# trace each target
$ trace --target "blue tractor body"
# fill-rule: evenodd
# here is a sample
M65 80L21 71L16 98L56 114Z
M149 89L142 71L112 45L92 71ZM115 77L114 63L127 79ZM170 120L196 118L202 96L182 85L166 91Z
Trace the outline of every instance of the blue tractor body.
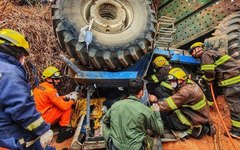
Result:
M157 55L161 55L170 58L170 62L179 64L190 65L199 65L200 61L193 58L192 56L184 54L184 50L175 51L177 50L167 50L156 48L153 52L149 52L138 61L138 62L133 65L123 69L119 71L84 71L79 69L72 63L63 56L62 59L67 63L69 67L73 69L76 73L75 79L80 83L91 85L95 85L98 87L126 87L129 80L134 79L138 77L143 77L145 76L152 61L153 56Z

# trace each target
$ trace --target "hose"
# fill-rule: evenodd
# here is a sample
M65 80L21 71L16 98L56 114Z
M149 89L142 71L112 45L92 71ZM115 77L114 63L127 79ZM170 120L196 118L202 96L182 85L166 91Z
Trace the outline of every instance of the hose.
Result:
M222 116L220 112L216 101L214 92L213 85L214 84L210 83L210 88L213 100L219 116L226 132L228 137L229 137L230 141L232 144L235 150L238 150L236 143L234 142L228 130L224 121L223 120Z

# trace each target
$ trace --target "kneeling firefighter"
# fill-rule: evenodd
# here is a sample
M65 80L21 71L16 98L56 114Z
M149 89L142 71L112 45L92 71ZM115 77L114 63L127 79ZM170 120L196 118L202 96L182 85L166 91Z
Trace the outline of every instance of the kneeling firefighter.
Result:
M214 127L210 121L209 114L209 107L206 101L205 95L201 89L194 81L190 80L185 72L180 68L174 68L170 70L168 76L168 80L174 89L174 94L166 99L158 101L156 97L152 95L150 97L150 102L157 102L160 108L160 112L169 112L166 118L165 122L165 126L173 130L180 131L187 131L189 135L193 136L193 137L198 139L202 138L205 134L214 134Z
M67 139L71 137L74 133L73 129L69 128L66 127L70 125L70 120L72 108L72 106L78 98L78 93L76 92L71 92L70 94L63 96L59 96L58 91L56 87L60 84L61 80L61 75L60 71L56 68L52 66L48 66L43 72L41 77L45 80L40 85L35 88L33 92L37 110L42 114L42 116L46 122L51 124L52 125L59 123L60 127L59 130L59 134L57 140L58 143L60 143Z

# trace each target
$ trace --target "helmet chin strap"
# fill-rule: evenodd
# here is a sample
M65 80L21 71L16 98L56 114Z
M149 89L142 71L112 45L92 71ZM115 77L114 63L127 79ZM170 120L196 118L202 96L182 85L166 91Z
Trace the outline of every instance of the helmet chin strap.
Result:
M53 80L52 78L54 87L58 86L57 85L54 79Z
M23 53L19 51L19 48L12 46L11 46L4 44L0 44L1 49L2 47L1 51L16 58L18 60L20 60L21 57L25 55Z
M197 55L198 51L197 53L195 48L194 51L193 49L194 53L193 57L196 58L197 58Z
M10 48L4 44L2 44L0 45L5 51L4 52L10 55L15 56L16 54L16 52L15 52Z
M19 61L20 61L20 62L24 67L25 61L25 56L21 57Z
M54 87L57 87L57 85L54 79L53 78L49 78L53 81L51 82L50 83L47 79L46 81L51 84L53 84Z
M201 50L200 50L196 52L196 49L194 49L195 55L193 55L194 58L198 58L197 55L203 51Z

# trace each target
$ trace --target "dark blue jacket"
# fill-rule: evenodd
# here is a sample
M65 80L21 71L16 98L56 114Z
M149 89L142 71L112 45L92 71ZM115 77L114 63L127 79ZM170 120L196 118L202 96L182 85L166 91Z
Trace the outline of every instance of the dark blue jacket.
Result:
M27 80L27 75L25 70L19 61L15 59L15 58L4 53L0 52L0 140L5 139L14 138L17 140L24 138L25 141L29 141L34 139L38 137L44 133L49 130L50 126L44 122L41 116L37 111L35 105L33 97L31 94L31 88Z

